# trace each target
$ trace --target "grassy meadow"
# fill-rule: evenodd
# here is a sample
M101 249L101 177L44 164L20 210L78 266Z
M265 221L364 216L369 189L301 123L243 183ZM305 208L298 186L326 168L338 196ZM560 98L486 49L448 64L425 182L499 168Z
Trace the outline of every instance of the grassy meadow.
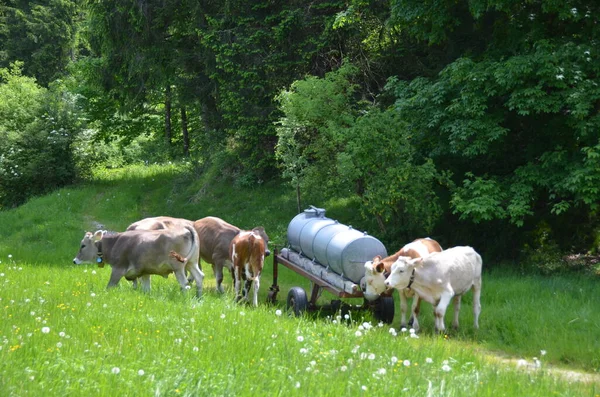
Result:
M285 301L289 287L300 286L310 291L309 281L280 266L278 305L264 304L272 278L272 259L268 258L261 281L259 308L234 303L230 276L225 276L226 295L217 294L211 268L205 264L205 293L201 299L180 292L176 279L152 277L152 292L142 294L123 279L117 289L105 290L111 269L71 264L84 232L100 227L121 232L129 223L147 216L167 215L195 219L214 214L243 228L264 225L274 246L285 246L286 226L297 211L293 191L274 183L251 188L208 182L185 173L181 164L98 171L95 181L37 198L16 209L0 213L0 396L75 395L109 396L246 395L389 395L446 396L600 396L600 296L599 279L580 276L547 277L524 275L497 267L484 273L479 331L473 330L470 293L463 299L460 330L446 337L433 334L431 306L423 303L419 336L399 329L399 312L390 326L376 323L369 313L353 313L349 324L338 316L309 315L297 319L286 314ZM328 216L350 224L356 215L351 202L312 202L328 209ZM322 302L336 298L324 291ZM447 327L451 323L452 309L446 315Z

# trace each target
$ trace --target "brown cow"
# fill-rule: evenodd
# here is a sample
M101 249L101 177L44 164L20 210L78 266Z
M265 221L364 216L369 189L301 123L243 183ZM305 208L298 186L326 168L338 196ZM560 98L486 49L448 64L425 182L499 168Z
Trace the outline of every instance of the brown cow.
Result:
M95 233L87 232L81 242L80 250L72 262L79 264L86 262L98 263L100 267L104 267L104 262L109 263L112 269L111 275L107 288L116 286L122 277L132 280L142 277L142 286L144 290L150 290L149 275L154 274L166 277L173 272L182 288L189 287L185 274L186 270L191 273L197 284L197 295L201 297L204 274L198 267L199 253L197 234L193 227L189 227L160 230L137 230L111 234L99 230Z
M200 241L200 255L201 259L212 265L216 280L216 287L219 292L225 292L222 285L223 279L223 268L225 267L229 269L232 275L232 279L235 279L230 252L230 246L233 239L240 234L241 229L228 223L221 219L216 217L205 217L194 222L194 227L198 234ZM263 239L265 246L265 256L269 256L270 252L268 248L268 243L269 239L263 227L258 226L251 231Z
M230 246L229 251L234 270L236 297L238 301L243 298L248 302L248 297L250 285L254 283L253 305L258 307L258 291L260 284L260 276L263 269L266 243L264 239L257 233L253 231L243 231L234 237ZM241 294L241 281L244 280L244 286L243 297Z
M365 280L366 286L365 297L369 299L375 298L388 289L385 283L386 276L390 274L392 265L399 257L420 258L424 258L434 252L441 252L442 249L438 242L429 238L421 238L407 244L394 254L385 258L377 256L371 261L365 262ZM413 323L415 330L418 330L418 321L414 321L418 315L420 308L420 297L413 292L410 288L399 290L401 313L401 327L407 327L406 317L407 307L407 299L415 295L411 309L411 318L408 324Z

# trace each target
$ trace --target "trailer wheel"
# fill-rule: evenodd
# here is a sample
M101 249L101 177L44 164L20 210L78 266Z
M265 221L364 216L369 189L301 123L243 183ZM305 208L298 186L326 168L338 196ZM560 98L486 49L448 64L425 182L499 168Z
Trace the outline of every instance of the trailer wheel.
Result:
M395 308L394 303L393 297L389 296L381 296L375 303L375 305L373 309L373 313L376 320L383 322L387 324L391 324L393 320Z
M306 293L304 289L300 287L292 287L289 292L287 298L287 311L293 310L294 316L299 316L306 310L308 305L308 301Z

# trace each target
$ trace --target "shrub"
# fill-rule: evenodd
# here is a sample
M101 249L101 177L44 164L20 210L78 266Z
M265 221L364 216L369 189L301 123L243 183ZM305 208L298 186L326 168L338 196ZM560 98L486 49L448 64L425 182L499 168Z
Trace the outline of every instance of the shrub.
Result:
M77 98L64 89L58 81L46 89L38 86L32 78L22 76L20 70L21 65L16 64L10 69L0 69L0 134L2 138L0 145L0 208L18 205L35 195L43 194L57 188L74 182L79 175L72 147L73 140L83 128L84 123L76 104Z

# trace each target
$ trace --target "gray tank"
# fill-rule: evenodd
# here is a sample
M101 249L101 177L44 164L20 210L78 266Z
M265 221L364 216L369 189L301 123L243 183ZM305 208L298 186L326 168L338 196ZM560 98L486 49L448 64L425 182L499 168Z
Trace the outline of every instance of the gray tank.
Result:
M287 236L290 247L304 256L324 266L358 284L364 275L364 263L372 259L375 255L387 256L386 248L379 240L363 232L354 229L350 226L344 225L334 220L325 217L325 210L313 206L294 217L288 226Z

